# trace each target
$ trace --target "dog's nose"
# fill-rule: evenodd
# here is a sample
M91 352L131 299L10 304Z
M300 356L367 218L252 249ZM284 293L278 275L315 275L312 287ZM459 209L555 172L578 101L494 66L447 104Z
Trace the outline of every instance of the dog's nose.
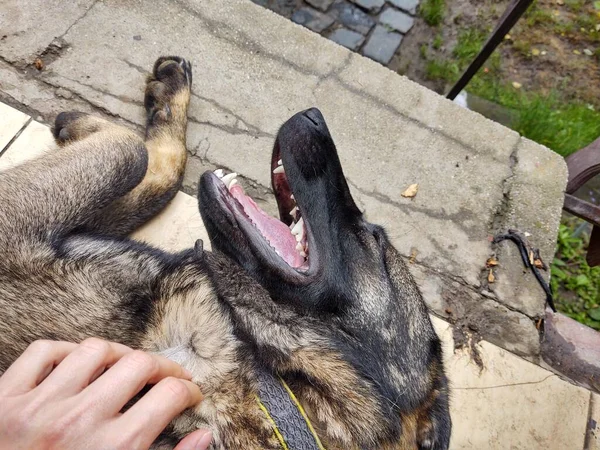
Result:
M321 127L324 123L324 119L320 111L316 108L311 108L305 111L304 111L303 115L309 119L316 127Z

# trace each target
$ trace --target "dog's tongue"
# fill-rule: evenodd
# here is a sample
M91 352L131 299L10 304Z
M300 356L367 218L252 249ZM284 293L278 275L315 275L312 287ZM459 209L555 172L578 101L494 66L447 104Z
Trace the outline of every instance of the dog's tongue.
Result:
M272 247L276 249L278 254L292 267L297 268L301 267L304 263L304 259L296 250L297 241L287 226L279 220L270 216L258 207L251 197L245 195L243 187L237 184L230 188L230 193L243 207L246 214Z

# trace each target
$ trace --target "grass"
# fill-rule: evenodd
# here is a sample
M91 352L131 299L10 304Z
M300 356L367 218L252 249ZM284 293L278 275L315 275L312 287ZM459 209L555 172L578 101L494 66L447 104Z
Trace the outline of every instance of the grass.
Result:
M419 12L421 16L428 25L433 26L438 26L442 23L444 18L446 5L445 4L445 0L423 0L419 8Z
M557 253L551 268L551 286L554 293L557 307L560 311L578 321L600 331L600 267L590 268L585 260L585 249L588 243L587 237L578 235L577 229L582 221L578 219L573 219L560 225L557 246Z
M519 112L515 122L508 125L524 136L550 148L563 156L567 156L590 143L600 135L600 112L595 110L593 106L573 100L566 101L556 92L552 94L529 93L523 90L516 89L500 75L501 62L499 53L494 53L486 64L486 68L475 76L468 87L469 92L478 96ZM457 43L453 50L451 59L433 59L428 61L426 67L426 77L431 80L441 80L451 83L455 82L466 67L475 57L487 38L488 32L475 28L462 30L459 34Z

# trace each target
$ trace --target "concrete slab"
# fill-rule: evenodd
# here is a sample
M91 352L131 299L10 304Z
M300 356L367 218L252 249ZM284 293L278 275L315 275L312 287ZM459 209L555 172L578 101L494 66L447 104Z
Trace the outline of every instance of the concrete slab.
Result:
M444 344L446 367L451 383L451 411L453 423L453 433L450 447L454 450L465 449L520 449L524 450L541 449L563 450L583 448L586 432L586 426L591 392L560 379L554 374L524 360L490 343L483 341L476 346L482 365L476 364L469 352L459 350L454 352L453 329L446 322L433 318L434 325Z
M0 155L2 153L10 142L25 125L29 119L29 116L19 111L4 104L0 103L0 116L2 119L0 122Z
M0 171L5 170L37 157L48 151L56 148L50 129L46 126L35 121L31 121L19 136L0 157ZM2 136L0 131L0 137Z
M25 3L21 0L2 0L2 12L0 16L0 33L2 40L0 47L0 55L5 59L12 62L18 61L25 64L30 64L39 56L43 55L53 41L61 42L62 37L72 24L81 18L97 0L72 0L66 5L64 1L58 0L29 0ZM60 50L58 47L50 51Z
M174 252L192 248L198 239L203 239L205 249L210 249L210 242L199 213L197 199L186 194L179 192L176 196L159 215L133 233L131 237L139 241L145 242L168 251Z
M65 48L49 60L43 72L22 72L18 65L0 61L0 97L23 105L50 122L58 108L92 110L139 128L143 125L143 81L159 53L183 55L192 60L195 72L188 141L191 155L184 188L191 193L203 167L219 165L238 172L265 192L270 184L269 165L271 147L278 127L295 112L314 105L323 111L340 151L341 159L358 202L371 219L388 227L391 238L405 256L416 253L414 271L435 274L428 301L437 313L464 327L479 326L481 335L521 354L540 350L533 318L542 315L542 296L532 283L530 274L498 274L504 280L515 276L519 284L492 291L482 280L482 268L492 252L489 237L510 222L531 230L533 242L543 247L543 257L550 261L557 215L563 203L558 192L565 188L561 158L534 144L522 143L516 133L456 105L365 58L359 56L245 0L183 0L156 3L149 0L105 0L94 3L82 18L73 22L61 38ZM514 164L520 145L545 162L547 179L527 175L536 168L530 164ZM496 312L510 322L511 337L501 332L500 319L474 323L472 318L490 317ZM520 206L540 203L535 220L544 226L531 226L531 219ZM399 194L413 182L421 186L414 200L402 198ZM521 262L512 253L502 257L503 268L521 267ZM462 305L457 299L451 315L444 312L453 298L466 299ZM329 10L340 9L344 2L336 1ZM526 188L517 180L529 180ZM272 200L265 197L265 205L272 205Z
M596 394L592 394L590 405L590 415L588 423L587 438L587 447L584 448L584 450L600 450L600 395Z

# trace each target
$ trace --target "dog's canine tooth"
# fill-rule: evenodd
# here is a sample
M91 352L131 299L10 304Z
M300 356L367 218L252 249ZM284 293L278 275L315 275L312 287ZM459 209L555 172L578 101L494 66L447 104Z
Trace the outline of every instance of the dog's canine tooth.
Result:
M294 206L294 207L290 212L289 214L292 216L294 216L298 209L297 206Z
M284 167L285 166L281 165L279 166L273 170L273 172L274 174L278 174L285 173Z
M222 169L216 169L213 173L219 178L223 178L224 174L224 170Z
M228 185L228 189L231 189L234 185L239 184L237 179L234 178Z
M290 199L295 200L295 198L293 194L291 196L290 194Z
M229 183L234 179L237 177L237 173L233 172L223 176L221 179L223 183L227 186L229 186Z
M283 165L282 160L283 159L279 159L277 163L279 166Z
M304 223L302 218L300 218L300 220L296 223L292 229L291 233L294 235L299 235L303 234L303 225Z

